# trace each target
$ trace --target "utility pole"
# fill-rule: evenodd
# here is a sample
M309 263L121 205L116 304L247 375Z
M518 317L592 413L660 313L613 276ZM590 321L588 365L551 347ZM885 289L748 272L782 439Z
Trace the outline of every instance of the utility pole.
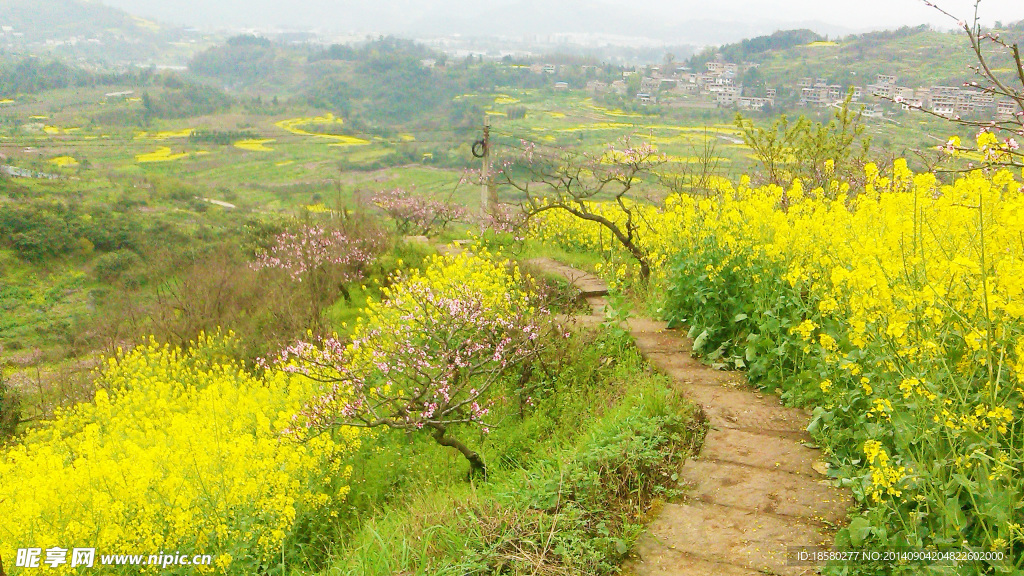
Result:
M481 194L481 217L486 217L490 210L490 175L489 171L490 167L490 149L489 136L490 122L489 115L485 112L484 116L482 162L481 181L482 185Z

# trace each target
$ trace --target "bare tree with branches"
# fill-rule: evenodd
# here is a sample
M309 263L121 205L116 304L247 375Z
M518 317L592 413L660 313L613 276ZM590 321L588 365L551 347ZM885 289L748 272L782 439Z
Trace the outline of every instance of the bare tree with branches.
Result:
M621 147L610 147L600 154L561 149L550 152L541 152L536 144L523 141L522 154L515 160L507 161L499 176L500 183L510 186L522 194L521 206L528 219L549 211L561 210L583 220L593 222L608 230L639 265L641 278L646 281L651 273L651 257L640 238L648 226L643 217L641 207L650 200L642 195L640 188L645 181L657 182L656 168L666 162L666 157L649 144L631 145L627 138Z
M936 3L929 0L921 0L925 5L934 9L954 21L966 34L978 64L969 67L979 79L964 84L970 87L975 88L999 101L1013 103L1013 113L989 120L963 118L958 115L949 118L942 116L959 125L979 129L979 134L990 133L994 137L979 139L979 150L984 158L981 168L996 166L1024 167L1024 153L1020 149L1018 138L1024 138L1024 63L1018 41L1008 41L994 31L985 32L980 23L980 10L981 0L975 0L973 18L969 20L959 19ZM975 149L962 146L956 139L952 139L944 146L939 147L946 152L973 151ZM993 66L993 60L1002 57L1008 60L1008 67ZM918 105L909 107L934 115L942 115ZM1010 73L1001 72L1009 67Z

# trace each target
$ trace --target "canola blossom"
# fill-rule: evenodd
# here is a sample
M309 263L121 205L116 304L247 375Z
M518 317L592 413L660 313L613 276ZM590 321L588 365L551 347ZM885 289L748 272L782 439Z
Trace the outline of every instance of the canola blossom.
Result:
M280 121L274 124L279 128L294 135L313 137L332 142L329 146L339 147L365 145L369 144L368 140L346 135L318 133L305 130L301 126L312 125L343 125L343 119L335 117L331 112L322 116L293 118Z
M276 139L245 139L234 142L233 146L242 150L262 152L271 152L275 150L267 145L276 141Z
M832 189L806 190L798 179L787 189L776 186L754 187L746 177L737 185L718 181L716 192L706 197L672 195L660 206L643 206L640 242L652 261L652 282L664 297L663 310L669 322L689 324L696 350L725 365L747 368L751 382L782 393L789 401L816 405L812 427L844 480L864 504L877 545L963 545L988 550L1004 550L1018 564L1024 550L1019 503L1024 501L1024 429L1024 194L1020 183L1008 170L972 171L943 184L934 173L913 173L898 159L886 175L869 163L861 190L837 182ZM628 255L598 227L552 210L534 221L534 234L569 248L604 252L602 271L612 282L628 283L637 275ZM614 219L623 217L613 204L594 208Z
M139 132L133 137L137 140L155 140L178 139L184 139L188 138L194 133L194 129L190 128L184 128L186 129L151 132Z
M313 385L308 380L277 372L261 380L245 371L221 352L233 344L230 336L202 336L183 352L151 342L105 363L95 399L58 413L52 421L31 429L21 442L6 448L0 461L0 557L13 560L18 547L95 547L98 554L154 554L163 550L213 554L213 566L196 568L229 574L253 574L268 563L278 561L298 519L344 500L348 492L345 457L359 447L359 432L350 429L299 444L281 436L292 415L313 395ZM77 572L66 564L55 569L57 573ZM138 567L124 567L122 573L137 573Z
M187 152L175 153L168 147L158 147L155 151L136 155L136 161L139 163L147 163L170 162L186 158L190 155Z
M73 157L64 155L56 157L50 159L49 162L54 165L61 168L74 168L79 166L78 160Z

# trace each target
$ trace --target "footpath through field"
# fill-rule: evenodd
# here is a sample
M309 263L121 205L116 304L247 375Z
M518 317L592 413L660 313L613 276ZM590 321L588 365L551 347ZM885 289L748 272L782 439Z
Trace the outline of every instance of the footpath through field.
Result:
M670 376L686 396L702 408L711 425L700 455L685 464L679 477L689 487L684 502L665 504L638 543L638 559L628 567L641 576L732 576L764 574L801 575L817 574L817 566L787 566L787 550L793 547L832 545L834 529L845 521L847 510L853 503L848 492L834 487L816 470L825 470L820 451L813 449L806 428L810 420L804 411L783 406L776 396L752 390L740 373L717 371L692 358L692 341L677 330L668 330L665 323L645 318L629 319L628 328L642 354L653 366ZM548 273L560 275L578 287L591 307L591 314L578 317L582 323L597 324L604 320L606 285L600 278L549 259L534 259L529 263Z

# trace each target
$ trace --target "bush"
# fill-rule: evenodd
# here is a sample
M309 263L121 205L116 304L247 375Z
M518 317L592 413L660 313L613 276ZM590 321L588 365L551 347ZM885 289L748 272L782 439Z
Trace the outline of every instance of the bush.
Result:
M2 366L0 366L0 442L14 435L21 420L21 403L20 394L8 385L4 375Z
M499 480L471 488L451 486L421 494L364 524L331 572L338 574L367 576L400 573L433 574L578 575L599 576L615 574L642 531L645 516L656 498L672 496L676 487L678 466L703 441L703 422L695 418L691 407L661 379L657 377L635 381L623 392L622 403L600 417L592 400L583 408L570 390L537 404L538 413L562 402L574 403L575 409L567 411L533 439L545 456L524 471L516 467ZM562 423L570 427L582 420L590 422L569 439L569 447L549 440ZM598 350L598 345L590 344L581 356L571 359L566 369L595 376L582 361ZM593 387L612 385L611 376L628 372L615 370L602 373ZM625 352L622 359L634 375L634 352Z
M94 267L94 273L99 280L108 283L112 283L120 279L127 272L134 270L143 265L142 259L136 254L129 250L119 250L119 251L107 253L100 256L96 259Z

